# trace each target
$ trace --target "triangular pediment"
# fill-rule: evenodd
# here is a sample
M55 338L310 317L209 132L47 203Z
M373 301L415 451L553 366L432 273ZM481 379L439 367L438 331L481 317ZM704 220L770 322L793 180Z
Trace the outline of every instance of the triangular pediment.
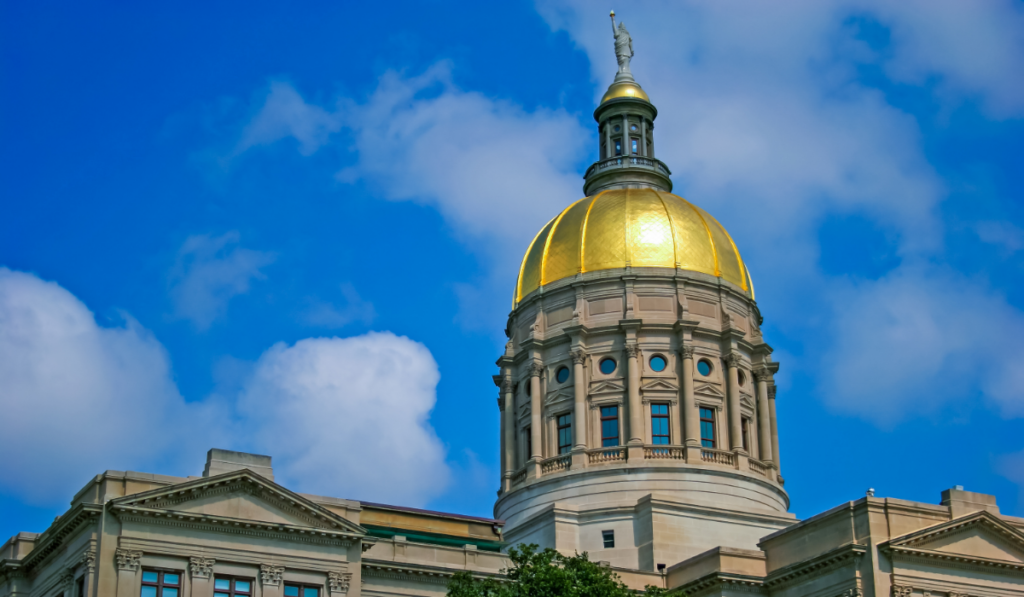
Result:
M259 527L287 529L315 529L319 532L348 535L366 535L362 527L327 509L249 470L240 470L186 482L155 490L118 498L111 502L115 514L119 512L151 517L155 520L168 517L219 524L231 524L242 523Z
M1007 524L989 512L980 511L946 523L939 524L893 540L889 542L889 549L922 555L983 563L990 563L1020 568L1024 566L1024 533Z
M625 390L624 386L620 383L613 381L601 381L593 385L590 391L591 394L607 393L614 392L624 392Z
M546 404L549 405L555 404L564 401L572 401L574 397L573 393L568 391L562 391L555 394L549 395L546 400Z
M725 394L716 385L704 383L705 384L696 384L694 389L695 393L710 396L722 398Z
M678 391L678 387L666 379L657 378L653 379L645 380L641 387L643 390L654 391L662 390L675 392Z

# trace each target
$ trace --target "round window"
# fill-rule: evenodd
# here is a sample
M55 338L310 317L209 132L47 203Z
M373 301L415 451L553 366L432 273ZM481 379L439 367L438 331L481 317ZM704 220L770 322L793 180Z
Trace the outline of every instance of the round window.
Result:
M635 132L636 130L637 132L638 128L635 124L633 125L631 125L630 129Z
M600 370L603 374L611 374L616 370L617 364L615 360L611 358L606 358L601 361L599 366Z
M556 376L558 383L565 383L569 379L570 373L568 368L563 366L557 371Z
M666 368L667 364L665 358L659 355L651 357L649 362L652 370L656 372L661 372Z
M703 359L698 362L697 367L699 373L703 376L708 376L712 371L712 367L710 361Z
M614 132L619 132L621 131L621 127L617 125L614 128Z

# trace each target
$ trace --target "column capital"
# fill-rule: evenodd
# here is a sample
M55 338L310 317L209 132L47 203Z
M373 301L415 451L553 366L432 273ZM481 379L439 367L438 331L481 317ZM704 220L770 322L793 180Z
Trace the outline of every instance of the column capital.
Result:
M351 582L352 573L344 572L328 572L328 584L331 595L343 595L347 593Z
M143 552L139 551L117 548L115 551L115 556L117 564L119 570L133 571L134 572L138 570Z
M640 351L639 347L637 343L630 343L625 345L625 350L629 358L638 358Z
M770 370L765 366L758 367L752 372L757 382L770 382L773 380L773 376Z
M260 579L263 587L276 587L280 586L285 568L282 566L276 566L268 564L261 564L260 569Z
M510 377L505 377L501 383L500 389L502 394L506 394L514 392L514 385Z
M678 351L683 359L693 359L695 352L695 348L691 345L685 345L680 347Z
M772 384L767 387L768 398L772 400L776 399L776 391L777 387L773 384Z
M96 552L93 548L83 553L78 563L86 568L88 574L96 571Z
M742 362L742 358L740 354L736 352L732 352L722 358L729 368L738 368Z
M213 567L216 560L212 558L206 558L198 556L192 556L190 559L190 566L189 566L191 578L196 579L209 579L213 573Z
M536 362L532 362L529 368L529 373L530 377L542 377L544 370L544 366L541 364Z
M572 360L574 364L584 364L587 356L587 354L583 349L577 348L578 349L573 349L570 353Z

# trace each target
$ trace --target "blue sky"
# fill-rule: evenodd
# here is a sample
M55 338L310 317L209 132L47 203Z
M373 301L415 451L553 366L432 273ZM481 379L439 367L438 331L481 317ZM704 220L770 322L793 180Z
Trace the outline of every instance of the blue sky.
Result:
M579 0L545 2L240 3L152 5L38 2L2 5L0 136L0 406L6 418L0 445L0 535L43 530L88 478L107 469L198 475L209 446L257 451L274 455L279 480L301 491L489 516L498 482L496 390L492 382L519 260L530 238L554 213L580 197L583 171L595 157L593 107L615 72L607 10L614 7L635 38L634 73L658 107L658 156L672 168L676 192L711 212L730 230L753 275L767 339L777 351L782 464L796 515L805 517L876 488L877 495L933 502L952 484L996 495L1004 512L1021 515L1024 478L1024 172L1024 3L986 2L643 2L603 7ZM366 458L360 467L335 456L350 450Z

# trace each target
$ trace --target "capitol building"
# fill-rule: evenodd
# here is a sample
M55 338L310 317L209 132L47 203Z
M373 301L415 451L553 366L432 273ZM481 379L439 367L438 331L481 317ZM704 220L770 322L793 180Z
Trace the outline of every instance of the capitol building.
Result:
M671 169L657 158L656 107L629 70L632 47L627 30L613 23L619 70L593 114L600 134L595 161L585 173L582 199L570 198L524 249L505 330L508 340L493 376L500 415L501 474L492 519L356 501L358 486L346 498L299 494L275 482L271 457L211 449L201 476L181 478L152 473L108 470L97 475L70 499L70 508L42 532L21 532L0 546L0 597L328 597L443 596L453 573L495 576L510 564L504 552L515 543L534 543L570 555L581 551L610 568L630 587L682 588L689 597L748 595L779 597L1024 597L1024 519L1001 514L993 496L952 487L928 504L866 494L802 521L790 513L785 473L786 438L778 435L775 376L781 366L763 333L753 280L736 242L711 213L673 193Z

